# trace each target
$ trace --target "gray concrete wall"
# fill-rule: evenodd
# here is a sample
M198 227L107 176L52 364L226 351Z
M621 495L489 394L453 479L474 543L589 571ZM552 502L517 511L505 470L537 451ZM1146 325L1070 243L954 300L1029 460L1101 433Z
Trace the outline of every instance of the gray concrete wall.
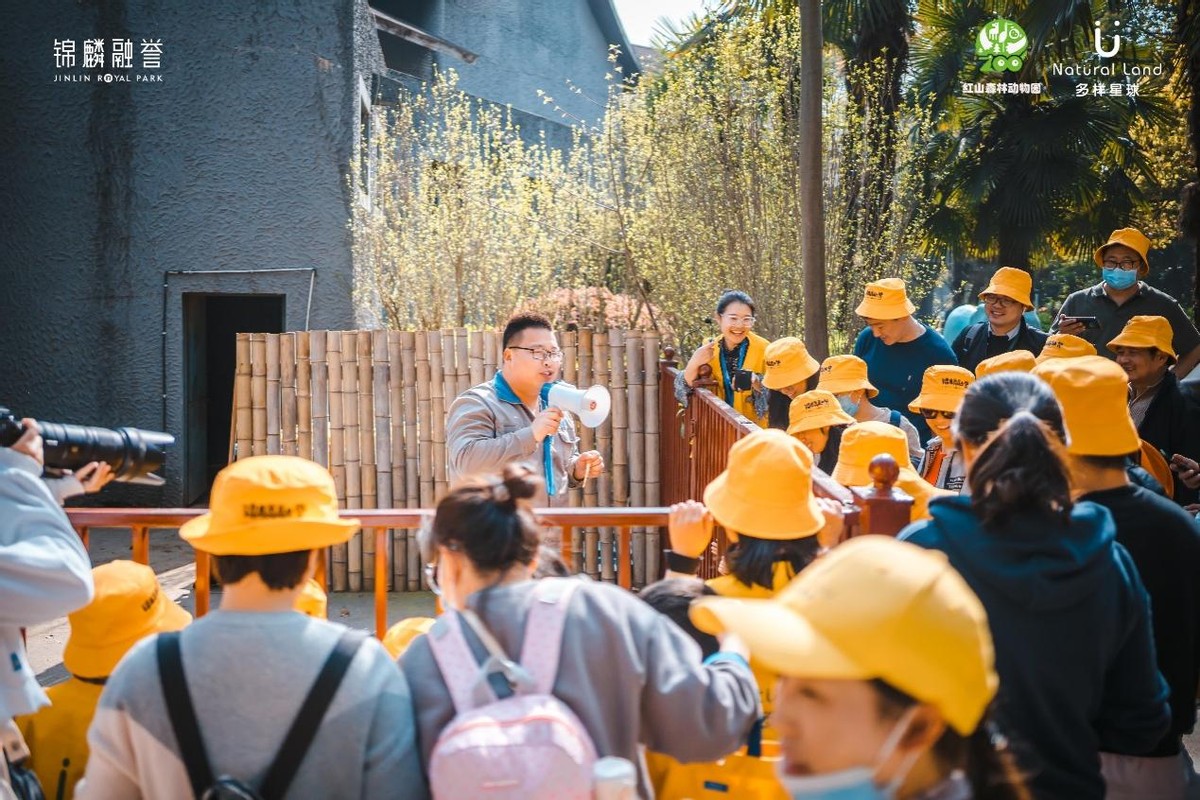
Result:
M0 402L25 415L57 420L164 429L182 439L182 292L285 293L288 328L303 328L309 290L308 272L248 274L233 271L316 268L310 327L335 328L352 325L348 171L359 119L355 50L361 60L379 45L364 22L365 3L320 0L193 3L182 0L104 0L94 3L0 4L0 115L0 192L4 193L0 251ZM141 74L140 39L162 38L162 83L54 83L55 75L113 71L82 69L83 38L133 39L135 72ZM183 452L169 458L164 491L131 487L105 490L108 501L151 505L179 503ZM79 62L74 70L56 69L52 46L54 38L77 40ZM171 274L207 269L228 274Z

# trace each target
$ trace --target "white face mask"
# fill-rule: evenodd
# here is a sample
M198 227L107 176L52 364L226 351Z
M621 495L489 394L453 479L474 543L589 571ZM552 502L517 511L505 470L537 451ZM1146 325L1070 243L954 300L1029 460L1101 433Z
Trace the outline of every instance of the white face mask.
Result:
M907 728L909 722L916 710L914 705L896 723L876 758L874 765L853 767L821 775L801 776L785 774L785 761L777 762L778 777L792 800L892 800L920 753L915 751L906 758L896 776L884 787L877 786L875 777L879 768L894 752Z

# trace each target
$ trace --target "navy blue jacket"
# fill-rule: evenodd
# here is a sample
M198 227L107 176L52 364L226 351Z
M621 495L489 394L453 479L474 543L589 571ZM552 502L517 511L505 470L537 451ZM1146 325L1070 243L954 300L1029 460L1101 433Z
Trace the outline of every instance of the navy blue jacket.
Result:
M1108 510L1091 502L1076 503L1067 526L1024 512L1000 526L984 529L965 496L936 498L928 507L933 519L912 524L899 537L921 546L943 551L981 600L987 612L994 641L1000 685L995 712L1038 799L1101 800L1106 792L1097 755L1102 751L1143 756L1155 747L1171 723L1167 686L1157 669L1147 593L1128 552L1116 541L1114 520Z

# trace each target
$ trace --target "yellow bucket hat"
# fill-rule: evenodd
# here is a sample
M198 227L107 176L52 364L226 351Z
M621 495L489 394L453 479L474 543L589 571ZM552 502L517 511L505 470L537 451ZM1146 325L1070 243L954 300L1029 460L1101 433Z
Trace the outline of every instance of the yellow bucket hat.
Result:
M834 480L844 486L856 486L869 485L873 482L869 473L869 464L874 457L884 454L891 455L902 470L913 470L908 450L908 438L902 429L887 423L875 421L866 421L852 425L843 432L837 463L831 475Z
M988 375L1006 371L1031 372L1037 363L1033 354L1027 350L1014 350L982 360L976 367L974 377L978 380Z
M1086 340L1071 334L1050 334L1041 352L1035 359L1037 364L1041 364L1049 360L1059 358L1071 358L1090 355L1097 355L1096 347Z
M868 381L866 361L854 355L840 355L827 357L820 367L820 375L817 388L835 395L865 389L869 398L877 396L879 391Z
M382 641L384 647L393 659L399 658L413 641L422 634L428 633L436 621L436 618L424 617L411 617L400 621L388 628Z
M268 455L240 459L219 472L211 489L210 512L185 523L180 530L181 537L197 549L216 555L261 555L318 549L345 542L361 527L358 519L339 519L337 495L332 477L325 468L311 461L294 456Z
M1054 359L1038 367L1034 373L1049 384L1061 405L1067 437L1067 451L1072 454L1086 456L1123 456L1139 451L1141 442L1128 408L1128 377L1123 369L1113 361L1099 356L1085 356L1071 359Z
M958 733L967 737L977 728L1000 683L994 665L994 647L983 605L942 552L927 550L889 537L865 536L849 540L808 566L772 599L702 598L691 606L690 617L699 630L712 634L735 633L746 642L755 661L784 676L836 680L882 680L922 702L934 706Z
M915 306L907 299L905 282L897 278L887 278L879 281L868 283L864 290L864 300L855 308L855 314L864 318L884 320L900 319L912 315L916 310Z
M804 382L819 370L820 364L809 353L803 340L793 337L786 337L771 342L767 347L765 353L765 371L762 381L766 388L776 390Z
M815 535L824 525L824 516L812 492L813 455L799 441L781 430L765 429L751 433L738 441L730 448L726 469L705 488L703 500L715 519L735 540L738 534L771 540L792 540Z
M988 286L979 294L980 300L986 295L999 295L1020 302L1028 311L1034 307L1031 301L1032 279L1030 274L1023 270L1007 266L1001 268L992 276Z
M306 581L303 589L296 602L295 610L311 617L323 619L328 617L327 608L328 604L326 591L316 579L311 578Z
M786 432L790 435L819 428L841 425L851 425L855 423L855 419L845 412L831 393L819 389L803 393L792 400L789 407L789 425Z
M1119 335L1108 343L1107 347L1111 350L1115 347L1148 348L1156 349L1168 355L1172 363L1178 359L1173 347L1173 331L1169 322L1165 317L1143 315L1131 317Z
M71 632L63 653L63 664L72 675L85 678L104 678L109 676L125 653L143 638L153 633L180 630L191 622L192 616L165 594L151 567L126 560L117 560L92 569L95 592L91 603L68 616Z
M1137 271L1142 275L1148 273L1148 254L1151 244L1149 239L1140 231L1134 228L1123 228L1112 232L1108 240L1095 251L1094 260L1098 267L1103 268L1103 254L1105 249L1112 245L1119 244L1131 248L1139 254L1142 260L1142 267Z
M920 393L908 406L910 411L919 412L922 408L950 412L957 411L968 388L974 382L975 378L971 371L959 366L947 365L932 365L925 370Z

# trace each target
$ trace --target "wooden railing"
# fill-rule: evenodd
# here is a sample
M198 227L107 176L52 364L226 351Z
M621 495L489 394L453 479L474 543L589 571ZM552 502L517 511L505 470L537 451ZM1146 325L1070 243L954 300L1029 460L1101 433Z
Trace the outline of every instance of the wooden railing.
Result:
M707 365L702 366L686 409L681 407L674 397L673 389L677 368L674 348L666 347L660 366L660 454L663 502L668 505L688 499L701 500L706 486L724 470L730 449L736 441L761 428L711 392L717 386ZM872 461L873 487L846 489L818 468L813 471L813 491L815 495L841 503L845 517L842 540L865 533L895 535L909 520L912 499L893 487L899 471L890 456L881 456ZM718 525L712 547L702 560L700 575L705 578L716 577L728 543L724 530Z
M557 508L536 510L537 517L546 527L560 529L559 539L566 563L573 563L575 554L572 550L575 528L611 527L617 531L612 552L603 554L602 580L611 576L612 581L627 589L632 588L632 528L637 527L655 527L667 525L667 508ZM174 529L205 512L205 509L67 508L68 517L87 547L91 528L130 528L132 560L149 565L150 529ZM365 537L369 536L381 553L386 552L391 538L391 528L419 528L425 516L433 512L427 509L357 509L342 512L342 516L361 520ZM379 558L374 560L375 576L373 593L376 635L381 638L387 629L388 559ZM196 572L194 606L196 616L202 616L209 611L211 588L211 558L207 553L195 551ZM318 566L318 581L327 586L327 560L324 552Z

